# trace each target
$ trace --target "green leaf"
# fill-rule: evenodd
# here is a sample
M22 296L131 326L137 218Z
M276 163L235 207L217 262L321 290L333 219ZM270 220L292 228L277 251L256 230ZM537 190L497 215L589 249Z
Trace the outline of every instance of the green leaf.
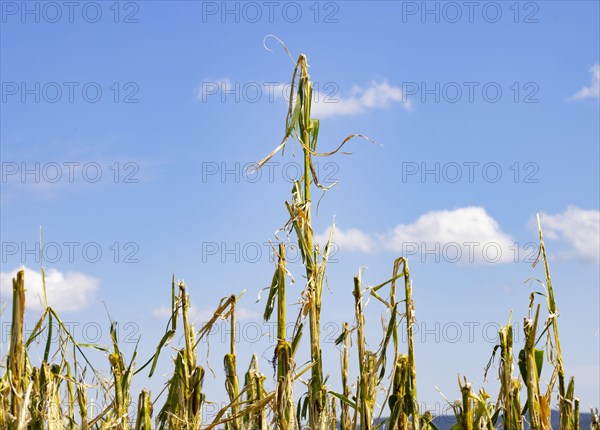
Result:
M173 338L175 334L175 330L171 330L167 331L157 346L155 354L151 357L149 361L139 368L134 374L138 373L142 370L152 361L151 371L150 369L149 377L152 377L156 367L160 353L163 347L169 343Z
M521 349L518 355L518 364L523 381L527 381L527 377L526 358L526 354L524 349Z
M298 346L303 332L303 323L300 323L292 340L291 347L292 355L294 356L296 352Z
M279 267L277 267L273 276L271 285L269 290L269 294L267 300L263 317L264 321L268 321L271 317L275 306L275 301L277 294L278 289Z
M297 123L300 116L301 109L301 105L298 99L297 99L295 104L294 107L292 115L286 131L286 137L289 137Z
M311 151L316 151L316 146L319 132L320 124L320 120L318 119L312 119L311 122L311 127L312 129L310 147Z
M498 419L500 412L502 409L503 408L498 408L495 412L491 418L492 423L495 425Z
M96 350L107 353L109 352L108 348L98 344L88 343L78 343L77 345L81 347L88 348L96 349Z
M535 357L536 367L538 374L538 379L541 375L542 367L543 366L544 352L545 351L541 350L534 349L534 353Z
M328 393L339 399L341 401L349 406L353 409L356 409L356 403L351 400L347 397L339 393L332 391L328 391Z
M437 426L437 425L432 422L434 421L431 421L428 423L430 427L431 427L435 430L440 430Z
M340 336L337 337L335 341L335 345L339 345L343 343L346 337L346 332L343 331L340 335Z
M389 321L384 341L382 345L381 354L380 358L381 362L380 366L381 366L378 383L382 383L381 382L385 374L386 360L386 352L389 342L394 331L396 327L396 320L397 308L398 304L395 304L393 308L392 308L390 321Z

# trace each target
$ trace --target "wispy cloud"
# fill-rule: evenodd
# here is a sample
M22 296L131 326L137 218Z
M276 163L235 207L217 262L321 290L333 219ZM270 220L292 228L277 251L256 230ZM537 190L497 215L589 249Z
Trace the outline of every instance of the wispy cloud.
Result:
M38 159L20 158L27 156L20 154L6 156L2 164L1 180L3 188L2 201L9 203L16 201L24 196L28 198L32 197L48 201L69 193L92 192L96 190L102 190L117 184L128 184L124 186L133 186L151 181L160 167L166 164L164 159L154 161L137 157L125 157L120 155L111 159L107 156L95 158L75 158L71 152L56 153L52 159L45 154Z
M334 237L333 241L338 248L341 249L351 251L358 251L366 253L370 253L374 251L376 247L375 241L369 234L365 233L358 229L352 228L345 230L335 227L334 230ZM330 228L322 234L315 235L315 241L320 244L322 250L329 240L331 228Z
M574 259L585 262L591 263L600 264L600 211L596 210L586 210L573 206L569 206L564 212L552 215L544 213L541 214L541 222L544 233L547 238L552 240L564 240L570 245L570 249L560 254L560 257L567 259Z
M312 115L317 118L322 118L338 116L353 116L365 113L369 111L386 109L395 104L402 105L405 109L411 111L412 105L400 87L396 87L383 80L381 81L372 81L365 87L354 85L346 96L340 95L339 87L335 82L330 82L320 85L316 82L313 91ZM197 100L204 102L214 99L223 102L240 102L255 103L259 101L265 101L272 102L278 100L289 102L291 83L262 82L235 82L225 76L217 79L204 80L195 90Z
M211 309L199 308L192 304L188 310L190 319L193 324L204 323L208 321L213 317L215 309ZM259 313L247 308L241 307L236 307L236 318L238 321L257 320L260 318ZM152 311L152 316L159 318L167 318L171 316L172 312L170 308L164 305Z
M335 95L326 96L322 94L315 98L315 102L313 102L312 111L315 117L321 118L339 116L353 116L377 109L385 109L394 104L401 104L405 109L410 111L412 106L410 102L404 94L401 88L391 85L386 81L371 81L367 87L354 86L347 97L343 97Z
M99 280L80 272L61 272L55 269L50 269L45 271L45 280L48 305L61 312L78 311L87 307L99 285ZM41 275L38 271L25 267L26 309L39 310L43 309L43 295ZM16 268L10 271L0 273L0 281L2 298L8 300L12 295L12 280L21 268Z
M231 79L226 77L216 79L203 81L195 90L196 98L202 102L206 102L210 96L212 96L220 92L229 92L235 89L235 86Z
M596 64L589 70L592 75L592 82L590 86L584 87L577 93L570 98L576 100L591 98L600 98L600 64Z

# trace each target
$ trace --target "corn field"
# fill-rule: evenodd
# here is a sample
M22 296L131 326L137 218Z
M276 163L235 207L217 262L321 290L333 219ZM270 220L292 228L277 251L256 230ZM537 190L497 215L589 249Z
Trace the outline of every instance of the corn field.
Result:
M360 134L349 135L331 152L318 152L319 120L311 117L312 87L305 55L300 55L294 68L284 135L275 149L255 165L258 170L285 148L287 141L294 140L302 147L303 177L294 183L291 197L285 202L287 222L283 231L297 239L306 281L300 296L291 298L287 289L289 274L284 240L272 246L277 263L264 305L263 320L277 322L277 336L274 358L274 390L268 391L256 356L248 363L238 363L236 352L236 307L239 297L234 294L223 297L212 317L200 327L193 327L189 319L190 300L185 283L171 280L171 315L165 333L152 356L138 361L137 352L127 359L120 350L114 322L110 328L112 343L109 347L79 343L43 296L45 308L31 335L24 336L25 291L28 282L22 269L12 281L12 314L8 352L2 363L0 385L0 428L12 430L71 429L92 430L101 429L136 430L163 429L292 430L296 429L341 430L424 430L437 429L432 411L420 410L417 389L418 352L414 346L415 307L409 262L402 255L391 263L391 275L376 286L365 285L360 272L346 285L354 299L354 317L345 323L335 346L340 350L340 387L328 384L322 361L321 306L328 262L335 232L332 225L328 243L321 249L314 236L312 191L329 189L320 183L312 160L338 154L352 138L371 140ZM574 383L563 360L559 332L558 312L540 220L538 215L539 251L536 261L546 274L537 294L531 293L527 315L523 316L524 344L515 346L511 320L498 333L499 342L492 351L498 369L499 393L493 394L477 389L464 377L458 380L459 401L450 402L456 419L452 430L501 429L508 430L550 430L552 408L559 410L560 430L580 430L580 406ZM223 358L228 404L209 422L203 422L203 412L211 395L205 384L206 370L197 360L202 340L209 336L214 323L224 320L231 324L230 350ZM160 355L177 335L183 336L184 346L174 354L170 377L161 395L153 397L147 390L132 394L132 380L139 373L153 377ZM366 343L364 306L369 298L387 315L378 347L370 349ZM102 378L89 360L90 353L104 355L111 378ZM106 402L100 410L88 410L91 387L101 391ZM42 359L33 361L28 350L44 336L46 340ZM299 349L310 351L310 361L301 365L295 361ZM591 430L599 430L598 410L591 410ZM552 369L549 382L540 380L542 366ZM132 402L137 402L137 413L133 417L128 408ZM358 375L350 374L350 362L357 363ZM286 330L288 320L294 323L290 338ZM378 405L377 396L383 390L386 400ZM295 399L299 386L304 393ZM58 337L47 333L59 329ZM350 356L354 344L358 355ZM404 321L406 333L399 332ZM44 269L41 274L44 287Z

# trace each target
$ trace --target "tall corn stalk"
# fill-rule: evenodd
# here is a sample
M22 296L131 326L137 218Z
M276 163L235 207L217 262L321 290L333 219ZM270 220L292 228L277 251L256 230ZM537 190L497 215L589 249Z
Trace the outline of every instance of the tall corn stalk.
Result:
M150 398L150 393L143 389L139 396L138 401L138 410L137 414L135 430L152 430L152 411L153 407Z
M376 353L366 350L365 346L364 327L365 320L364 316L363 307L360 275L354 278L354 288L353 293L355 300L355 311L357 338L357 343L359 366L359 387L357 399L357 407L360 417L360 430L371 430L373 427L373 412L375 404L378 384L377 375L378 366Z
M390 415L388 422L388 428L392 430L405 430L409 428L408 415L406 413L410 406L405 403L411 402L410 392L409 371L409 360L407 354L401 354L398 358L395 364L392 387L392 394L389 399Z
M536 333L539 318L540 306L538 303L533 321L530 319L524 319L525 347L522 353L524 356L522 362L524 364L525 374L524 378L527 390L527 403L529 412L530 424L531 430L542 430L541 406L540 397L539 378L541 370L541 360L544 356L539 351L535 349Z
M189 297L186 292L185 285L182 281L179 285L179 300L181 304L185 342L185 347L177 352L175 359L175 370L172 377L168 382L168 393L166 401L158 416L158 429L175 429L190 430L199 428L202 424L202 407L205 397L202 388L205 373L204 369L196 364L196 346L194 330L189 321L188 313L189 309Z
M246 393L246 401L250 412L244 415L243 422L245 429L260 430L267 430L267 418L265 408L257 407L264 398L266 394L264 384L266 377L260 373L258 366L258 360L256 354L253 354L249 368L245 376L244 392Z
M519 393L520 392L521 384L519 380L512 377L513 356L513 328L510 322L499 330L500 350L501 355L499 372L501 385L500 390L500 401L502 405L502 418L504 430L522 430L523 426Z
M10 387L10 416L7 418L9 430L16 429L23 410L26 406L24 403L24 395L27 388L27 377L25 373L25 352L23 346L23 325L25 305L25 288L24 279L25 273L22 268L12 280L13 292L13 298L11 336L7 363L8 375L8 384Z
M346 137L334 152L320 153L316 151L320 121L311 117L311 110L313 86L309 76L306 56L302 53L297 60L292 79L288 112L286 119L286 132L279 146L256 165L258 170L277 153L283 150L288 139L293 136L302 145L304 167L301 181L295 181L292 192L292 202L285 202L291 219L285 227L291 227L296 233L303 263L305 267L307 282L303 295L304 303L303 315L308 314L309 320L311 375L308 386L308 405L309 427L313 430L325 430L327 425L327 409L328 401L327 390L324 385L321 352L320 329L321 301L326 266L333 232L332 228L329 241L322 254L315 243L312 222L311 187L314 185L324 191L332 186L324 187L319 182L313 162L313 156L324 157L337 153L350 140L355 137L367 137L356 134ZM294 99L296 84L297 91Z
M239 412L238 397L239 399L239 385L236 367L236 299L235 295L230 296L231 306L229 313L230 315L230 353L225 355L224 359L225 377L225 385L231 404L231 415L235 417ZM227 426L229 430L238 430L240 427L238 418L234 418L229 422Z
M460 380L459 383L462 396L462 408L461 419L460 423L463 430L473 430L472 406L471 391L471 384L465 381L464 385L460 384Z
M392 416L389 422L390 427L404 425L404 415L410 416L412 420L406 422L406 426L410 425L411 430L419 430L420 424L416 382L416 362L414 348L414 339L413 326L415 321L414 312L414 304L412 298L412 286L408 262L405 257L400 257L394 261L392 278L387 281L372 288L371 295L384 304L391 312L392 316L389 322L385 340L381 350L382 364L385 368L385 353L390 336L393 340L394 346L394 379L392 383L392 396L397 396L401 390L402 400L395 397L390 397L390 407ZM398 328L396 322L397 307L396 292L396 281L400 278L404 278L405 306L405 312L408 348L408 353L401 361L398 352ZM391 283L390 294L387 301L376 292L389 283ZM381 370L380 381L383 376L384 369Z
M7 371L0 377L0 428L9 428L9 421L10 397L11 389Z
M598 412L598 408L594 409L595 408L590 408L591 421L590 426L591 430L599 430L600 428L600 417Z
M113 344L113 352L108 357L110 363L113 376L113 380L115 394L113 404L113 413L116 423L116 429L121 430L130 430L128 412L128 408L130 401L130 397L131 379L133 375L133 367L135 360L136 352L132 359L130 365L126 368L123 356L118 347L117 336L116 323L111 324L110 332Z
M414 305L412 299L412 286L408 262L405 258L399 258L394 265L394 278L396 275L400 264L403 264L403 273L405 284L405 312L407 328L408 352L409 390L411 405L413 430L419 430L419 415L417 395L416 374L416 362L414 350L414 340L413 325L415 321L414 312Z
M342 328L342 332L340 341L343 345L341 353L341 368L342 394L346 400L350 398L350 389L348 383L349 351L350 353L350 336L348 323L344 321ZM350 406L347 401L340 401L340 407L341 411L340 416L340 430L350 430L351 426L350 411Z
M304 159L303 194L298 193L299 187L292 205L287 205L297 234L301 240L299 240L305 265L307 280L307 292L306 296L309 320L310 350L312 364L308 395L309 426L313 429L325 429L326 421L325 409L327 404L326 391L323 385L323 377L320 338L320 325L321 299L323 278L317 259L318 250L314 249L314 241L312 223L311 190L312 177L314 173L312 169L312 152L316 150L316 144L320 121L311 119L312 83L309 78L307 61L305 55L300 55L297 65L300 72L296 105L299 110L298 117L298 135L303 147Z
M76 397L80 415L80 430L89 430L88 421L87 398L87 388L84 381L82 376L82 378L77 385L76 390Z
M568 387L565 386L565 374L557 321L559 313L556 303L546 252L546 250L539 213L537 219L539 235L539 251L538 256L533 265L535 267L541 256L544 266L544 270L546 279L547 293L548 321L546 326L552 325L552 339L554 343L554 351L550 354L555 364L555 368L558 378L559 409L560 425L560 430L572 430L574 421L580 418L574 416L573 401L573 392L568 393Z
M568 430L574 430L578 429L579 425L579 399L574 397L575 385L574 377L571 377L567 386L564 399L565 406L562 411L565 417L561 416L561 429Z
M450 404L458 422L451 428L455 430L494 430L494 423L497 413L494 413L494 405L489 403L488 404L489 394L482 388L477 395L473 393L471 384L464 377L464 383L461 383L460 376L458 382L461 393L461 400ZM428 421L424 420L431 427L431 420Z
M66 376L65 380L67 385L67 394L68 398L67 411L67 420L68 424L66 428L69 430L75 430L75 403L76 405L75 396L75 382L73 376L71 372L71 367L69 362L65 362L66 372Z
M276 428L280 430L290 430L294 428L295 408L293 398L293 381L292 377L293 367L293 349L291 344L287 341L286 330L286 274L285 245L280 242L278 250L278 263L272 281L264 314L264 320L267 321L270 319L275 306L275 299L277 299L277 344L275 350L275 359L277 363L277 381L275 403L275 420Z

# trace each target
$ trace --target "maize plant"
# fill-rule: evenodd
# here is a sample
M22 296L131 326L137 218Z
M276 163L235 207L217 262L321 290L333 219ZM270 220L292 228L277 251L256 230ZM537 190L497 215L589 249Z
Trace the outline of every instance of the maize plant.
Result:
M265 382L266 376L260 373L258 365L258 360L257 355L253 354L249 368L245 376L244 392L246 393L246 402L250 411L244 415L243 423L244 429L267 430L267 415L265 409L254 407L262 401L266 395L265 386Z

